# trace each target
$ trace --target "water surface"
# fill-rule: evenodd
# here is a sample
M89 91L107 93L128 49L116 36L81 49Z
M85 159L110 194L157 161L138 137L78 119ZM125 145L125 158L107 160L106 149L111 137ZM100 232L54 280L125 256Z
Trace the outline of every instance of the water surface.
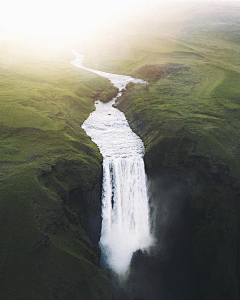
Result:
M71 63L77 67L90 71L107 78L119 89L118 96L108 103L103 103L99 101L95 101L96 110L90 114L87 120L83 123L82 127L98 147L103 157L103 175L102 198L102 223L101 236L99 244L102 251L102 259L106 267L119 274L124 274L129 268L132 256L134 252L140 249L145 249L151 245L152 240L150 232L148 199L146 185L146 178L143 158L144 152L144 146L141 140L131 129L123 113L112 106L123 90L129 82L140 83L147 83L140 79L135 79L129 76L120 75L103 72L87 68L82 65L84 56L75 52L76 59Z

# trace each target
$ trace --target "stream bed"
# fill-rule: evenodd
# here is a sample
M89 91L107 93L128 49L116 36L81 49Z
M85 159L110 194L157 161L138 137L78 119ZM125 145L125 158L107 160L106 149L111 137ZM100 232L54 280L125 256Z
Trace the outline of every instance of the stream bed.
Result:
M150 231L149 212L149 203L147 194L145 170L143 158L144 152L144 145L142 141L131 129L126 119L124 114L113 106L117 98L121 96L121 92L129 82L146 84L146 82L140 79L135 79L129 76L120 75L103 72L84 67L83 64L84 56L73 51L76 59L71 62L76 67L93 72L110 80L114 86L118 88L120 93L108 103L102 103L100 100L95 102L96 110L92 112L82 125L82 127L87 134L98 147L103 157L103 175L102 198L102 221L101 236L99 244L102 251L102 264L119 275L123 275L128 271L131 261L133 253L138 250L143 250L149 247L152 243L152 239Z

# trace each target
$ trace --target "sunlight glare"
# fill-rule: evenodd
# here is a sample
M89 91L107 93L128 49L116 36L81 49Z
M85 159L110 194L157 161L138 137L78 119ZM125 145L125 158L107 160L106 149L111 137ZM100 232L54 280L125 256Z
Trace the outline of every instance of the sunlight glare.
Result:
M128 9L133 9L139 7L146 0L121 0L121 2L117 2L110 0L104 0L100 1L96 0L82 1L71 0L67 1L49 0L36 1L28 0L24 0L20 1L16 0L9 0L4 3L3 8L0 13L0 32L4 30L6 32L10 34L19 34L30 37L41 38L67 38L76 36L83 37L87 35L92 31L110 21L121 13Z

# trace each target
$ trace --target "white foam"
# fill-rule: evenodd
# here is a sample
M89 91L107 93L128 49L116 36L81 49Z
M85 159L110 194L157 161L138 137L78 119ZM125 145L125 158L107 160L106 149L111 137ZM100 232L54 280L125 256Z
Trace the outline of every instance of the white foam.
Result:
M129 267L133 253L140 249L145 249L151 245L152 241L150 230L148 201L146 185L146 180L143 157L144 153L144 146L142 141L130 128L124 114L112 106L116 99L116 98L105 104L99 101L96 102L96 109L83 124L82 127L91 138L97 145L103 157L102 218L102 228L101 232L100 245L105 263L110 269L119 274L125 274ZM90 71L107 78L120 90L124 89L129 82L142 83L146 83L139 79L135 79L129 76L117 75L85 68L82 64L84 56L74 52L76 59L71 63L78 67Z

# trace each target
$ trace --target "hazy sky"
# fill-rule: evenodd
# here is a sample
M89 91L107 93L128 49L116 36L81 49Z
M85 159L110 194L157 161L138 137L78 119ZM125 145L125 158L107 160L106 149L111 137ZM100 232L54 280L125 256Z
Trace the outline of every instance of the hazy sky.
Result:
M74 34L75 32L84 34L92 30L95 26L107 21L109 19L124 12L124 10L136 7L147 1L145 0L122 0L117 3L117 1L107 0L86 0L82 1L76 0L61 1L57 0L43 0L39 1L29 0L9 0L4 3L0 13L0 27L5 30L6 33L22 33L31 36L49 37L56 36L64 36Z
M88 33L111 21L112 20L136 11L143 10L146 5L150 6L156 3L166 6L170 9L174 6L187 5L187 2L193 3L198 0L142 0L123 0L119 1L107 0L63 0L43 0L39 1L29 0L8 0L3 3L0 12L0 35L5 36L13 34L21 34L32 37L49 38L64 38L77 35L85 37ZM219 0L215 3L229 2L232 0ZM215 2L212 0L199 0L201 3L206 2Z

